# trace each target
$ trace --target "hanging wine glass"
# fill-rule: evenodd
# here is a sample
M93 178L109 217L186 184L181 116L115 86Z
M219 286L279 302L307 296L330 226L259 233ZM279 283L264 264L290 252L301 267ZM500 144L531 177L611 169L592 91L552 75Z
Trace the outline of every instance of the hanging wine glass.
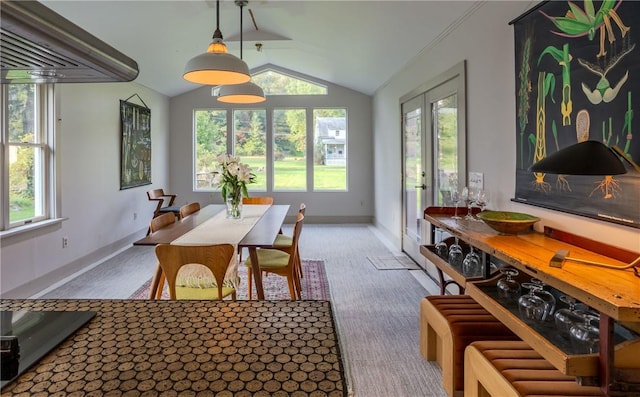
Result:
M437 243L434 248L436 255L445 260L448 260L448 256L449 248L445 240L444 239Z
M462 219L458 214L458 205L461 200L461 197L460 192L458 188L453 186L450 188L451 200L454 202L455 208L454 216L451 218L456 219Z
M595 353L599 351L599 327L596 320L600 317L591 313L585 313L583 316L583 322L581 323L575 324L571 327L569 332L572 345L578 354Z
M479 255L475 253L473 247L470 247L471 251L466 255L463 261L462 267L463 271L463 275L467 277L475 277L483 275L483 269L480 257Z
M557 310L554 316L555 323L558 330L563 337L569 338L570 330L573 325L584 323L584 316L587 312L576 309L577 299L563 295L558 298L563 302L569 305L569 307Z
M540 286L532 283L523 283L521 287L528 289L528 293L521 296L518 300L518 305L520 316L525 322L534 324L543 322L545 317L545 309L547 305L545 301L540 296L536 295L537 290L541 288Z
M454 243L449 248L448 262L451 266L462 269L462 266L464 257L463 250L459 244L457 236Z
M530 283L532 283L540 287L540 288L536 290L536 295L540 296L544 300L546 304L545 312L543 320L551 320L553 315L555 311L556 304L556 300L554 296L549 291L543 290L546 284L537 278L533 278Z
M506 276L497 281L498 296L503 299L507 301L516 301L520 297L521 291L521 286L514 278L519 274L518 270L511 268L504 268L499 271Z

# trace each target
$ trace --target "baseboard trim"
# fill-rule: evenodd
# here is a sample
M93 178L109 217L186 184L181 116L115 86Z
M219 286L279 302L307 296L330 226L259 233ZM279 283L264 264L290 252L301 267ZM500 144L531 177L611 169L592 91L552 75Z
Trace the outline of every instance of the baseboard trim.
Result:
M96 250L61 267L11 290L7 291L2 294L2 299L17 299L24 298L35 299L62 285L83 273L95 267L126 249L131 247L132 243L140 238L140 230L126 237Z

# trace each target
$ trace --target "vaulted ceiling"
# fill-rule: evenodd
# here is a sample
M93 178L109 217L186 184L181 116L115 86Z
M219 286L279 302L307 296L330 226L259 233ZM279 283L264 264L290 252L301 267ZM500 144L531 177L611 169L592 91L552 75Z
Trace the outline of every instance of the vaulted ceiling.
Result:
M482 3L471 1L312 1L257 0L248 2L243 11L243 58L251 68L272 64L322 79L371 95L418 54L435 43ZM206 51L216 25L216 2L211 0L153 1L116 1L82 0L74 1L49 0L41 2L53 10L137 61L140 69L136 82L169 96L176 96L200 86L184 81L182 76L185 64L192 57ZM240 56L240 8L231 0L222 0L220 4L220 28L231 53Z

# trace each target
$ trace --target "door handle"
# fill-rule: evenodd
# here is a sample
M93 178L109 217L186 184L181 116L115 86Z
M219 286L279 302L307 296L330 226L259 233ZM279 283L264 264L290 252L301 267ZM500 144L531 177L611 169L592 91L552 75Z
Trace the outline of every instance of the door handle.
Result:
M420 189L424 190L426 189L426 185L424 184L420 185L413 186L416 188L422 188Z

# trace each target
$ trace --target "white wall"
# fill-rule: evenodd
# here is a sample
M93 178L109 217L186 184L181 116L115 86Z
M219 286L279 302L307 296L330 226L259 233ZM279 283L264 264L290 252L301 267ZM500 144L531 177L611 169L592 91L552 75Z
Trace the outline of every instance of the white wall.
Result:
M515 190L515 160L516 146L515 121L515 85L513 27L507 24L531 7L532 3L520 1L491 1L483 4L459 26L439 42L421 53L374 95L373 115L374 119L375 190L376 207L375 212L376 225L399 247L401 242L401 166L398 157L401 151L400 110L399 98L463 60L467 61L467 171L484 173L484 185L493 192L490 209L524 212L538 216L543 220L535 225L540 230L546 225L610 244L640 252L640 234L637 229L512 202Z
M78 269L129 245L133 239L144 237L154 206L146 198L146 191L154 187L168 187L169 155L169 98L135 83L103 83L99 84L61 84L56 86L59 100L57 133L59 145L56 155L61 159L60 172L62 217L68 218L58 226L2 238L0 254L1 297L26 297L60 280ZM152 158L152 184L119 191L120 140L119 101L126 99L137 92L151 110ZM68 237L68 248L62 248L62 237ZM128 101L143 105L135 96Z
M265 108L269 111L276 107L284 108L305 107L343 107L347 109L348 127L348 192L311 193L303 192L256 192L255 195L272 195L277 203L291 205L288 222L292 220L301 201L307 205L306 222L312 223L329 222L341 223L356 222L371 222L373 217L373 150L371 116L371 97L355 91L323 81L318 82L328 85L328 95L308 96L296 97L293 104L290 97L268 96L266 102L253 105L236 105L235 108ZM179 195L177 199L179 204L196 201L203 205L210 203L222 203L221 193L194 192L192 180L193 168L193 109L217 108L222 109L233 109L232 105L220 103L211 95L211 87L202 87L171 99L171 175L172 187Z

